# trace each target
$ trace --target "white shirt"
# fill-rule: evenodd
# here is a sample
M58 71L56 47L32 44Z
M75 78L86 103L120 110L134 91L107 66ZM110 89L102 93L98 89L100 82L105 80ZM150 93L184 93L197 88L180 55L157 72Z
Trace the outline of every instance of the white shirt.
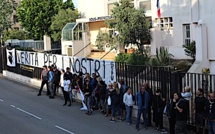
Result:
M129 106L133 106L134 102L133 101L131 93L129 96L126 92L123 97L123 101L125 104L125 105Z
M61 74L60 80L61 84L60 82L61 85L59 86L64 87L64 74Z
M63 87L64 85L64 91L68 91L66 92L71 91L71 86L69 89L70 81L71 80L64 80Z

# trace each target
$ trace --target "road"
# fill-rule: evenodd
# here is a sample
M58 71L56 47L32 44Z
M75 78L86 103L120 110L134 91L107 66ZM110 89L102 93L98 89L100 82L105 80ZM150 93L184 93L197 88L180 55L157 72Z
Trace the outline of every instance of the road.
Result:
M81 105L80 103L73 103L71 107L62 106L64 102L61 97L57 97L54 99L49 99L43 92L42 96L37 97L38 89L37 89L23 85L19 83L2 78L0 78L0 134L132 134L137 134L141 133L154 134L158 133L153 128L149 128L146 130L141 129L140 131L135 131L135 125L128 126L125 122L121 122L111 123L109 121L110 117L105 117L95 110L92 116L87 116L84 111L80 111Z

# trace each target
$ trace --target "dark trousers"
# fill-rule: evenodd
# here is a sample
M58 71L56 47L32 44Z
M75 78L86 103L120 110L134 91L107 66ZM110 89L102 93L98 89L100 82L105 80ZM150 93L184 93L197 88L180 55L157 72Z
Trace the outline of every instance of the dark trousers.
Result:
M65 103L66 104L67 104L68 100L71 105L70 95L69 97L69 92L65 91L64 90Z
M175 129L176 119L174 118L169 118L169 128L170 134L175 134Z
M188 134L187 125L187 123L186 125L187 121L176 121L175 130L175 134Z
M57 90L59 87L59 83L53 83L53 90L55 96L56 94Z
M42 80L40 89L39 92L40 95L42 91L45 84L46 84L47 90L47 94L50 94L49 86L48 85L48 81L43 81Z
M211 134L215 134L215 121L208 121L208 133Z
M148 111L148 109L141 108L143 109L138 109L137 118L136 124L136 128L139 128L139 126L141 115L142 114L144 121L144 128L146 128L148 123L147 115Z
M163 129L163 113L155 113L155 119L156 117L155 122L156 127L160 127L160 129Z
M152 114L151 110L152 110L151 106L149 106L148 111L148 125L151 125L152 123L152 117L151 119Z

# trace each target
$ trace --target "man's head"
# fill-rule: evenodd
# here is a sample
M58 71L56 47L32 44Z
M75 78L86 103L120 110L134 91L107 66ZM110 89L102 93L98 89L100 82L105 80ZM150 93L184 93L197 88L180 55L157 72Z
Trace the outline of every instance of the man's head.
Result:
M203 94L203 89L199 88L197 92L198 97L199 96L202 96Z
M68 66L66 69L66 72L70 72L70 68Z
M127 92L129 94L133 93L132 92L132 91L131 87L128 87Z
M148 83L145 82L144 81L142 86L146 88L148 88Z
M145 92L145 87L143 86L142 85L141 90L142 93Z
M43 70L47 70L47 66L45 64L43 67Z
M52 70L52 67L50 66L48 66L48 70Z
M209 95L209 99L212 101L214 101L215 99L215 94L214 93L210 93Z
M94 73L92 73L92 77L95 78L96 78L96 74Z

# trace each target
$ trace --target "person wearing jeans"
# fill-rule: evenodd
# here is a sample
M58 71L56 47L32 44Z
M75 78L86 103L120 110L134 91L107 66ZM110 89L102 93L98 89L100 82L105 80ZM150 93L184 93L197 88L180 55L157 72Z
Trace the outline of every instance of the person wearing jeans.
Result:
M87 106L87 110L88 110L86 114L89 115L93 114L92 113L91 106L91 102L92 88L90 85L88 80L85 81L84 91L85 103Z
M215 95L214 93L210 93L208 102L207 103L206 108L208 123L208 133L211 134L215 134Z
M147 118L148 108L149 98L149 94L146 90L145 87L142 87L140 92L137 93L136 98L138 108L137 119L136 124L136 128L139 132L139 126L141 114L143 115L144 123L144 129L146 129L148 122Z
M46 85L47 89L47 93L45 94L50 95L50 93L48 85L48 72L47 67L45 64L43 67L43 70L41 74L41 86L39 92L37 96L41 96L41 93L43 89L44 85Z
M52 70L52 68L50 65L48 68L48 83L49 89L51 94L50 94L49 98L52 99L54 98L54 93L53 84L54 78L54 74Z
M133 106L134 102L132 101L134 101L131 88L129 87L127 91L124 95L123 97L123 101L125 105L126 109L126 122L129 126L132 122L132 114Z

